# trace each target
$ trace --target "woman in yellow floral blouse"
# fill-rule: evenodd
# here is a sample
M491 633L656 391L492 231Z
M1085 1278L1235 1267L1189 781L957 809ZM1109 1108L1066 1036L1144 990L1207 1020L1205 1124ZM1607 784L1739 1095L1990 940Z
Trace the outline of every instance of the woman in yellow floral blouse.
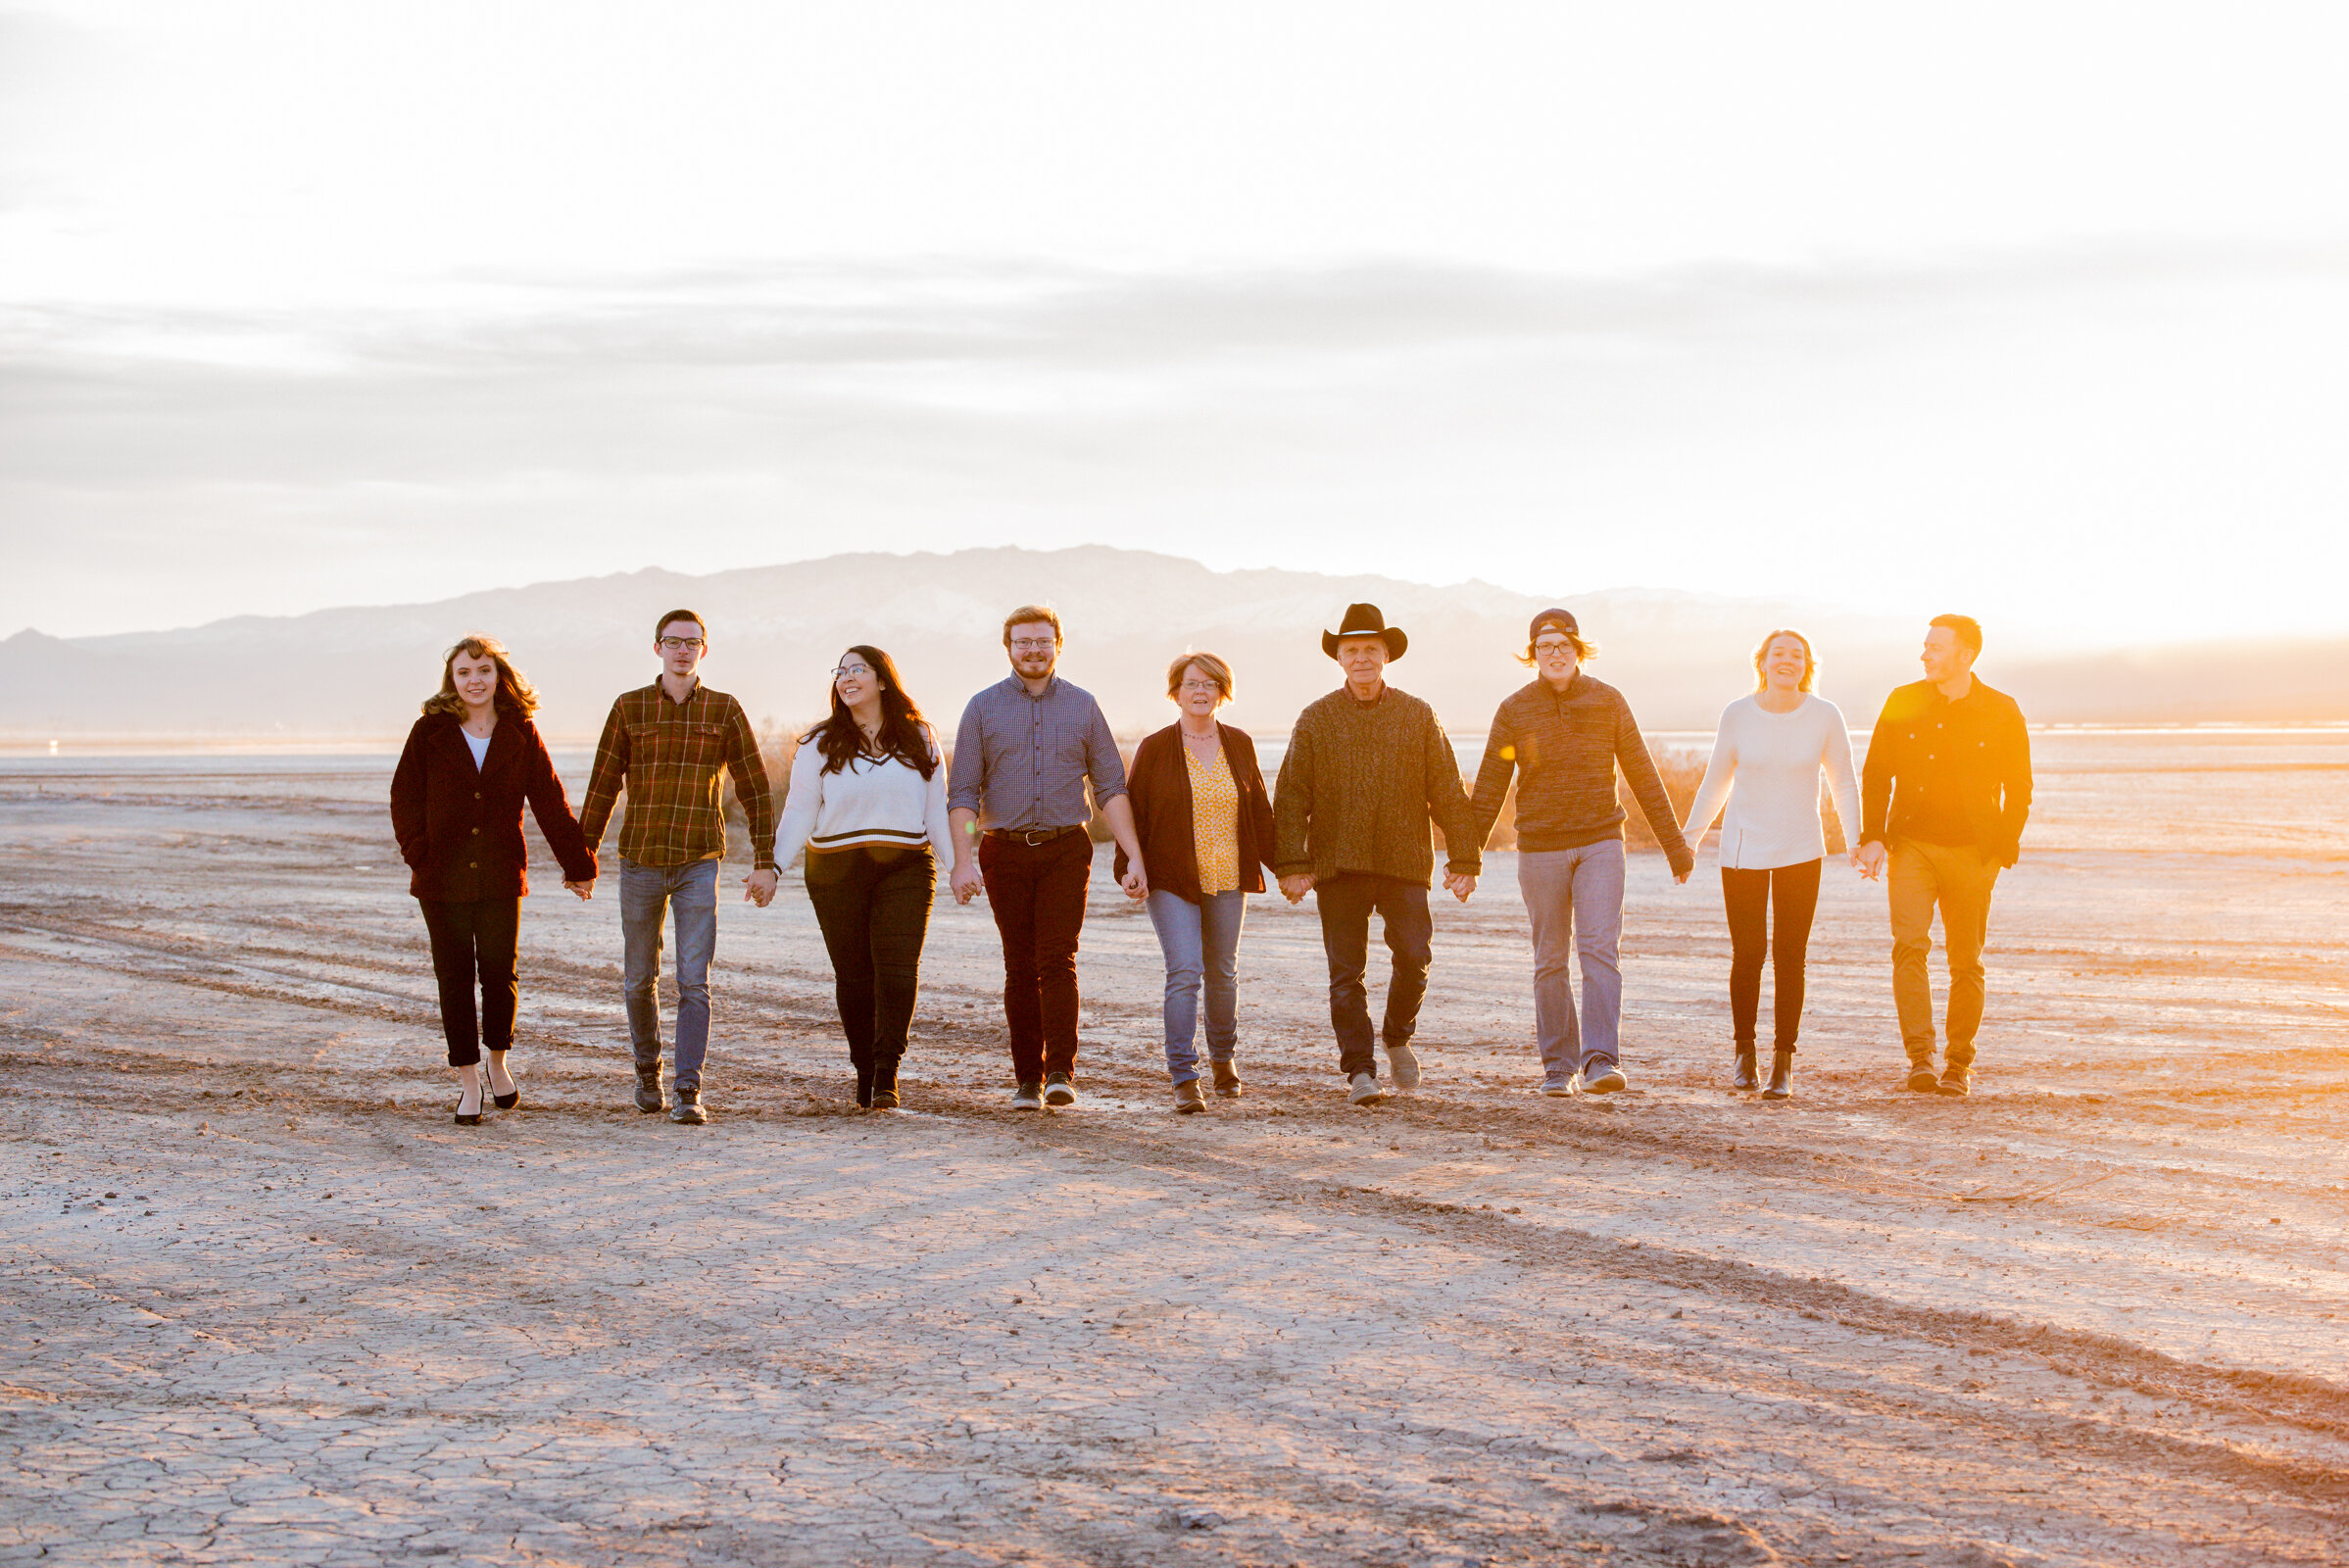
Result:
M1248 893L1262 892L1275 845L1270 803L1250 736L1216 720L1215 712L1234 693L1231 666L1211 653L1177 657L1168 670L1168 696L1179 705L1181 719L1141 742L1129 771L1128 787L1138 839L1151 882L1147 906L1165 955L1165 1051L1178 1112L1204 1111L1196 1043L1201 990L1205 997L1205 1033L1216 1094L1230 1099L1243 1093L1236 1063L1236 956ZM1114 871L1122 879L1126 857L1121 849Z

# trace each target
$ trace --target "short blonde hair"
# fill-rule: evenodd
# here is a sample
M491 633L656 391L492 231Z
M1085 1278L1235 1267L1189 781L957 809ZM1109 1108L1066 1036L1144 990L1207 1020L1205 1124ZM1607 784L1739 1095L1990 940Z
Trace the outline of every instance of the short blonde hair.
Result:
M1805 658L1805 670L1798 684L1798 690L1806 693L1812 691L1819 664L1815 652L1807 636L1792 628L1781 628L1770 631L1755 648L1752 658L1757 683L1757 694L1767 688L1768 678L1764 668L1768 651L1773 643L1781 637L1792 637L1802 645Z
M1181 655L1168 667L1167 694L1170 699L1177 698L1186 673L1196 664L1218 688L1221 702L1230 702L1234 693L1234 677L1229 663L1213 653L1199 652Z
M1047 605L1025 605L1014 611L1005 618L1003 628L1003 639L1005 647L1009 647L1012 629L1017 625L1033 623L1047 623L1052 626L1056 647L1065 639L1058 612Z

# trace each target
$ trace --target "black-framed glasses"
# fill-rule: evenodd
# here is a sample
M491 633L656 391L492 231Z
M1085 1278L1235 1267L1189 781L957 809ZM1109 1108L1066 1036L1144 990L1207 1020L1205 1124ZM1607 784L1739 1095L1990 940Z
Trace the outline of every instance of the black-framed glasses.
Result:
M706 646L705 639L698 637L683 638L677 637L663 636L659 639L659 646L664 651L699 650Z

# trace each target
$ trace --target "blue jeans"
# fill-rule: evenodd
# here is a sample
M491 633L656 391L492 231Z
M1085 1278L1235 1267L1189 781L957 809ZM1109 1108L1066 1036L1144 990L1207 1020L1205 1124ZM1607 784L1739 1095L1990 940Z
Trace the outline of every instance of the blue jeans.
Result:
M658 1068L661 1054L658 986L664 917L673 908L677 946L675 973L678 996L674 1036L674 1083L679 1090L699 1088L710 1029L708 972L714 950L718 859L710 858L672 866L649 866L621 858L620 899L623 929L626 1010L635 1066L640 1071Z
M1535 961L1536 1025L1545 1083L1558 1087L1597 1060L1617 1062L1622 988L1619 954L1626 872L1625 845L1619 837L1568 850L1519 853L1518 881L1530 916ZM1579 957L1583 983L1582 1010L1579 1020L1568 978L1571 957Z
M1151 891L1146 905L1164 953L1166 975L1163 1007L1166 1060L1173 1085L1195 1081L1200 1076L1195 1043L1202 979L1205 993L1205 1035L1212 1061L1233 1061L1236 1051L1236 953L1246 914L1246 894L1236 890L1202 898L1197 905L1171 892Z

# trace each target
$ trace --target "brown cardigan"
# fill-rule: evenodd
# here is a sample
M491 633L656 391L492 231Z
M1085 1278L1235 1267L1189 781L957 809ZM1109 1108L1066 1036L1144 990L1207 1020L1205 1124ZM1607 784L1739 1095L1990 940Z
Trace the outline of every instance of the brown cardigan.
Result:
M1128 793L1150 890L1166 891L1195 904L1200 899L1190 779L1178 723L1153 733L1139 744L1128 772ZM1251 738L1246 732L1218 723L1222 748L1239 794L1238 830L1241 891L1263 892L1266 886L1261 868L1272 864L1275 843L1273 811ZM1114 858L1114 874L1122 879L1128 859L1121 848Z
M541 737L527 716L501 710L482 765L477 769L457 716L445 712L425 715L414 724L391 785L391 813L403 859L412 869L411 895L425 901L468 902L526 896L526 853L520 816L526 801L569 881L589 881L598 874L595 855L584 839Z

